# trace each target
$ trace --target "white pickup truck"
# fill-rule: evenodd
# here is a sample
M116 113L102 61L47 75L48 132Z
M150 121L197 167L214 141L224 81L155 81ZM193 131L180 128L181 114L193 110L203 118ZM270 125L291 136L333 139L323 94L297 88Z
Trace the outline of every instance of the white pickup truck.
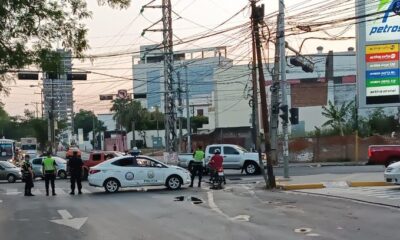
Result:
M223 158L223 165L224 169L243 169L249 175L261 173L260 172L258 153L254 152L249 152L243 148L239 146L230 144L215 144L211 145L208 145L205 150L205 163L207 164L211 157L213 156L216 149L219 149ZM189 168L191 163L193 162L193 158L192 154L179 154L178 157L178 165L185 168ZM265 160L263 160L265 165Z

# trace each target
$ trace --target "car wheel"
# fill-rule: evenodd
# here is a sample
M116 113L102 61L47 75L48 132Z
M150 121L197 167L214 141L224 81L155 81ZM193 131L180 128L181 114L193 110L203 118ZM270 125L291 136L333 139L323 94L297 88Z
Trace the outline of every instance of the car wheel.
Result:
M118 191L120 186L119 182L115 179L111 178L113 179L107 179L104 184L105 191L108 193L114 193Z
M171 175L173 176L168 177L166 183L167 188L171 190L176 190L180 189L183 181L182 181L181 177L180 177L176 175Z
M62 179L66 179L67 177L67 175L65 171L59 171L58 176Z
M16 180L16 176L12 174L9 174L7 177L7 181L10 183L14 183Z
M244 169L247 175L253 175L257 174L258 170L258 168L259 168L257 164L253 162L248 162L247 164L246 162Z

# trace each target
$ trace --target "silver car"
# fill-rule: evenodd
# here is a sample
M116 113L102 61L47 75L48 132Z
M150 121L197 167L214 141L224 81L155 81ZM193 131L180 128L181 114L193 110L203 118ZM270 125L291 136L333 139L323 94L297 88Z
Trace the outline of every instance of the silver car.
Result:
M61 178L66 179L67 177L67 162L65 159L58 157L53 156L52 158L55 159L57 166L57 176ZM46 158L44 157L38 157L30 160L30 162L31 162L34 174L34 178L39 177L44 177L42 173L42 161Z
M17 180L22 179L22 176L21 169L17 167L13 164L9 162L5 161L0 161L0 180L6 180L10 183L14 183Z

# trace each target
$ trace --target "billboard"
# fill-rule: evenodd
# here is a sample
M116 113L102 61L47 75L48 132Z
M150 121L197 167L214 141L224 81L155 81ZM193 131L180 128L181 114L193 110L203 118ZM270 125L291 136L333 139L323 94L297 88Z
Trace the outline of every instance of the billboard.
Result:
M360 108L373 107L400 106L400 71L399 67L400 21L400 0L361 0L362 4L356 4L356 16L362 17L357 25L357 72L358 94L358 103Z

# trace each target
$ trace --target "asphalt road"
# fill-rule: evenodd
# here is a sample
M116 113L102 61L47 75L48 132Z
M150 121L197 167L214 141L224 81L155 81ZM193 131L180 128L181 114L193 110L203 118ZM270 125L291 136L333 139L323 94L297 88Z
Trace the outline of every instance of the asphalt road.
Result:
M68 194L68 181L59 179L56 183L57 197L45 196L43 181L35 181L35 197L22 197L23 183L11 184L0 182L0 233L1 239L13 240L28 239L85 239L89 240L110 239L167 239L236 239L240 240L249 239L340 239L395 239L398 234L397 228L400 217L398 209L364 204L356 202L288 192L266 191L249 184L229 184L224 190L210 191L205 183L202 188L185 188L179 191L170 191L160 188L149 188L144 190L130 189L114 194L105 194L103 190L90 187L84 182L84 194L72 196Z

